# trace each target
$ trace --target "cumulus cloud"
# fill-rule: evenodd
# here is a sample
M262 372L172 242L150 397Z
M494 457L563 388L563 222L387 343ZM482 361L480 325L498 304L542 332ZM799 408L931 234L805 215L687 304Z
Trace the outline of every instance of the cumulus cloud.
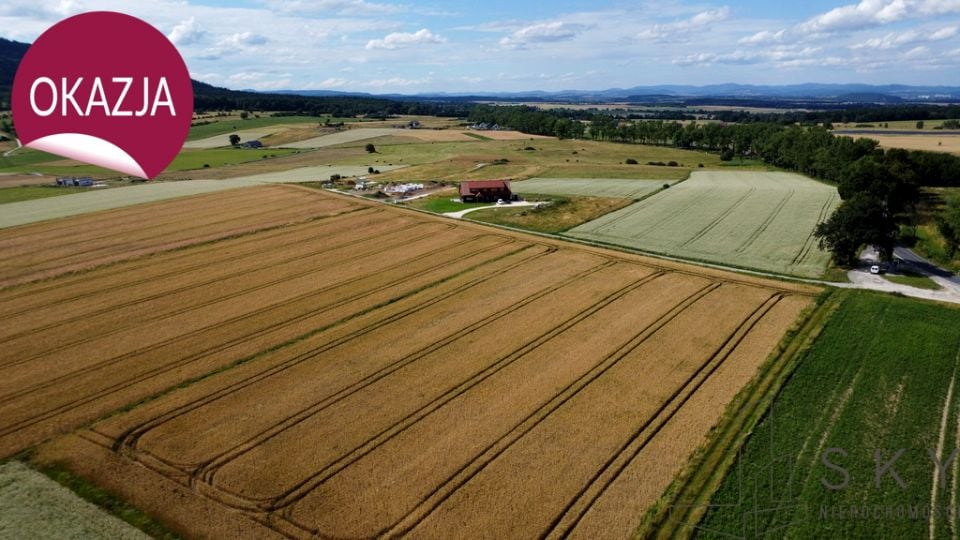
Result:
M849 47L854 50L861 49L872 49L887 50L917 43L926 43L947 40L952 38L960 33L960 28L953 26L942 28L931 33L926 33L915 30L909 30L897 33L889 33L881 37L875 37L853 45Z
M220 40L220 45L235 47L249 47L267 44L268 40L265 36L253 33L249 31L239 33L235 33L225 37Z
M777 46L772 48L758 51L747 51L738 49L728 53L700 53L683 56L674 59L673 64L680 66L707 66L715 64L741 65L767 63L771 63L782 67L792 65L797 65L815 61L822 49L818 47Z
M570 24L559 21L541 23L524 27L501 39L500 45L507 48L525 48L528 44L539 43L550 43L571 40L584 30L583 25Z
M381 39L374 39L369 41L366 45L366 50L375 50L379 49L388 50L392 50L430 44L438 44L446 42L446 39L424 28L414 33L408 33L396 32L388 35Z
M776 32L766 31L761 31L747 37L740 39L737 43L751 45L774 43L783 42L787 30L782 29Z
M83 11L83 6L78 2L74 0L5 0L0 6L0 16L5 17L27 17L45 19L43 20L62 18Z
M717 9L703 11L687 19L680 20L670 23L658 24L644 30L637 34L638 39L645 41L654 41L661 42L682 40L687 38L691 32L705 29L714 24L728 19L730 15L730 8L726 6Z
M844 5L814 17L799 25L798 30L807 33L826 33L845 30L854 30L885 25L905 20L939 15L960 13L960 0L863 0L857 4Z
M191 17L182 21L173 28L168 37L173 44L180 46L185 46L194 44L200 41L206 33L197 27L195 17Z

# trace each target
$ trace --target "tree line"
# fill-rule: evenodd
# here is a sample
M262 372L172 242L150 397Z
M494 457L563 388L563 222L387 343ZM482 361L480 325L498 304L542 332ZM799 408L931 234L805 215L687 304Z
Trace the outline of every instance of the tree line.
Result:
M859 246L874 245L889 261L899 234L899 227L918 200L920 186L960 186L960 157L940 153L879 148L877 141L836 136L823 126L806 126L759 122L739 124L652 121L626 122L604 115L593 116L588 127L585 123L527 107L484 107L476 107L470 116L472 120L498 124L529 133L567 138L588 138L593 140L666 146L721 153L721 159L745 158L760 160L772 166L801 173L837 185L842 201L836 212L815 230L821 246L831 252L836 262L843 265L854 264Z

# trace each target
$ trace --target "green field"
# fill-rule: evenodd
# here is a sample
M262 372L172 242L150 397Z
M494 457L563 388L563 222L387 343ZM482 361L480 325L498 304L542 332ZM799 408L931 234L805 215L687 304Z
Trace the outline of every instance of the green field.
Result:
M321 125L328 117L296 116L286 116L280 117L262 116L258 118L249 118L245 120L234 117L221 119L215 118L194 121L196 122L210 121L214 123L203 125L192 126L186 139L190 141L207 138L240 130L260 129L272 126L281 125L313 124ZM330 118L330 122L334 123L345 122L356 122L358 119Z
M698 538L857 538L955 538L958 523L944 510L948 505L956 509L960 486L956 459L934 489L935 466L927 452L932 448L942 464L960 444L960 387L954 387L960 361L960 308L862 291L842 293L845 299L801 360L798 367L774 401L773 408L752 433L736 463L724 479L696 533ZM882 463L890 462L900 449L905 450L892 467L904 484L903 488L887 469L876 483L875 451L879 449ZM837 468L828 468L821 459L829 448L828 461L849 473L849 483ZM680 536L694 532L686 527ZM828 489L823 480L837 489Z
M4 205L0 217L0 228L16 226L36 222L110 209L180 197L255 185L260 183L241 180L191 180L193 181L152 183L115 188L89 191L45 199L21 201Z
M298 150L280 149L259 149L217 148L219 149L187 150L181 151L167 168L167 172L201 169L207 165L212 168L283 156L298 152ZM62 157L29 149L24 149L7 158L0 158L0 172L20 172L27 173L38 172L54 176L63 175L79 175L118 176L118 173L94 166L83 164L70 164L60 165L55 163L66 160Z
M535 178L521 182L517 182L512 185L514 192L521 193L555 195L588 196L618 198L639 199L663 189L664 184L670 185L673 181L653 180L606 179L542 178Z
M836 189L801 176L784 173L733 171L726 172L701 171L693 174L690 179L633 205L575 228L567 233L571 237L689 259L792 275L815 277L823 273L829 261L829 254L818 249L813 233L816 224L827 219L840 200Z
M24 186L20 187L13 187L0 189L0 204L10 203L45 198L89 191L89 188L69 187L35 186Z
M542 208L524 207L517 208L503 207L477 211L465 216L470 220L551 234L558 234L601 216L620 209L630 203L630 199L618 198L546 195L531 195L532 200L550 200L551 204Z
M457 212L473 208L477 208L492 205L489 203L461 203L455 193L429 197L415 200L403 205L435 213L441 213Z
M221 149L197 150L185 150L179 153L166 170L171 171L179 171L205 168L204 165L208 165L213 168L282 156L294 153L294 150L278 149L256 149L225 148Z

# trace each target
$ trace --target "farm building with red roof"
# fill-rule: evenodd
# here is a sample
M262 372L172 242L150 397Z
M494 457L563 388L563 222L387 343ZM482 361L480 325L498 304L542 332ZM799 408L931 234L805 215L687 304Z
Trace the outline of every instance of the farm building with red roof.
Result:
M507 201L511 200L513 196L509 180L491 180L489 181L465 181L460 184L460 197L463 202L495 202L500 199Z

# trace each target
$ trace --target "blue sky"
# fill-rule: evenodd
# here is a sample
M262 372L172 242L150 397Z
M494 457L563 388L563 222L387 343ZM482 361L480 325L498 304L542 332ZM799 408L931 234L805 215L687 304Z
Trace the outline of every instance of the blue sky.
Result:
M949 85L960 86L960 0L762 1L723 2L674 0L620 2L491 0L463 3L424 0L61 0L5 0L0 6L0 36L29 42L61 18L84 11L109 10L128 12L150 22L175 41L195 79L235 89L320 89L390 93L599 89L661 84L790 84L802 82Z

